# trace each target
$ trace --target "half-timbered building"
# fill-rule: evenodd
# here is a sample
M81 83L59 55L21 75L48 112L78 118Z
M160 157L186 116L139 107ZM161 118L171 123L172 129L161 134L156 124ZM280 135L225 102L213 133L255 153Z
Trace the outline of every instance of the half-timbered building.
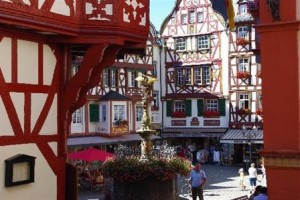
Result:
M259 44L259 39L254 27L256 24L256 18L255 13L258 9L258 1L250 0L234 0L235 22L235 30L229 32L229 63L228 67L229 71L228 77L229 101L229 129L225 136L221 140L224 144L224 148L231 152L233 161L241 163L242 161L250 162L250 158L254 163L259 156L257 152L262 148L263 140L262 130L263 126L262 97L262 87L261 70Z
M218 145L218 138L226 132L228 125L228 114L226 106L227 91L228 53L228 39L226 22L227 18L226 7L225 2L221 2L217 0L176 0L174 8L164 22L161 28L161 35L164 41L165 51L165 65L161 68L163 76L162 83L163 87L162 91L163 109L163 125L162 136L169 139L172 143L176 143L186 145L193 143L197 144L199 148L207 148Z
M112 65L116 58L133 49L140 49L140 55L144 54L145 43L149 32L149 0L137 0L133 1L119 0L100 1L94 0L0 0L0 115L0 179L0 199L35 199L52 200L77 199L75 190L69 191L71 185L77 187L77 180L66 178L69 172L66 168L66 140L68 136L72 113L85 104L87 92L100 83L100 75L103 69ZM72 76L70 72L73 61L78 63L77 71Z
M137 54L133 51L124 55L117 57L114 64L110 66L104 66L100 77L101 81L97 86L89 90L87 95L88 101L84 106L76 110L72 116L71 133L68 143L69 148L76 147L96 146L108 150L116 144L125 143L135 144L140 142L140 136L135 132L141 128L143 115L142 94L141 84L135 78L144 75L155 77L157 80L154 84L150 106L148 109L152 122L151 124L153 129L161 129L161 121L160 84L160 74L159 67L163 61L162 57L161 42L155 27L151 24L145 50L144 55ZM73 71L76 71L78 64L81 60L81 56L77 55L73 57ZM158 139L157 135L152 138Z

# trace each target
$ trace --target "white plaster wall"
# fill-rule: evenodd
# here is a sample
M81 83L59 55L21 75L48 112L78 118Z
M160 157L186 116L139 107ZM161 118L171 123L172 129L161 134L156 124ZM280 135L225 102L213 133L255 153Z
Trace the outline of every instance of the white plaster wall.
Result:
M18 46L17 54L18 70L18 82L20 83L33 84L38 84L38 45L37 43L23 40L18 40L17 44Z
M66 1L59 0L55 0L57 1L54 1L54 3L51 9L51 13L52 12L63 15L68 16L70 16L70 10L68 6L66 5Z
M43 156L36 145L32 144L26 144L22 145L1 146L0 149L1 154L0 159L0 163L2 163L0 166L0 177L3 179L0 182L0 188L1 200L35 200L33 199L40 200L55 200L57 197L57 182L56 177ZM5 160L18 154L24 154L36 157L35 162L35 180L33 183L12 187L7 188L4 186L5 168ZM57 144L52 142L51 147L53 149L57 149Z
M11 126L9 125L10 123L10 121L8 117L7 112L3 112L6 110L1 97L0 95L0 136L8 135L13 136L14 134L14 133Z
M44 75L43 84L46 85L51 85L55 68L57 61L53 51L48 45L44 45L43 48L43 69Z
M3 38L1 42L0 40L0 68L3 74L5 81L6 82L10 83L11 81L11 77L12 70L11 72L12 62L11 64L12 60L11 52L12 50L11 43L11 39L9 38Z

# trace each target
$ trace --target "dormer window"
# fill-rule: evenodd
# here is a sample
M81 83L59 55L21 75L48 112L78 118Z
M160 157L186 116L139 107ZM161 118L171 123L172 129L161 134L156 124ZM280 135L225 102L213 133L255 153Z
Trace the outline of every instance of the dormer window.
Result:
M244 15L248 14L248 8L246 3L242 3L244 4L240 4L239 7L239 13L240 15Z

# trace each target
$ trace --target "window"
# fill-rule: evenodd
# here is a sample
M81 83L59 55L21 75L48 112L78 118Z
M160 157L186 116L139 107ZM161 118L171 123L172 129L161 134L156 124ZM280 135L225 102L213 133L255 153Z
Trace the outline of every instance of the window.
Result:
M72 56L72 76L73 76L78 73L78 72L80 68L80 66L83 60L83 56Z
M250 104L249 95L247 94L239 94L239 108L242 109L250 109Z
M182 14L181 17L181 24L187 24L187 15L186 14Z
M153 106L158 109L159 107L159 92L158 91L154 91L153 94Z
M113 69L111 71L111 87L116 87L117 85L117 70Z
M184 70L182 69L178 69L177 72L177 85L183 85L184 83Z
M176 50L185 50L186 46L186 39L184 38L179 38L177 39L176 40Z
M195 23L195 11L190 11L189 14L189 23Z
M136 108L136 121L140 122L141 120L142 122L143 114L143 109L142 105L138 105Z
M101 120L102 122L106 121L106 120L107 116L106 118L107 113L106 109L106 105L101 105Z
M205 66L195 67L194 72L194 83L200 85L210 84L211 82L211 77L210 66L208 65L203 65Z
M125 120L125 105L114 105L114 121L120 121Z
M198 45L198 49L200 50L205 49L209 49L209 36L207 35L202 35L204 36L199 36L197 39Z
M107 87L116 87L118 86L117 82L118 84L118 70L116 69L105 69L103 72L103 85Z
M174 104L174 112L185 112L185 102L183 101L175 101Z
M239 28L238 26L237 33L238 31L237 35L238 33L238 38L242 38L247 39L249 38L249 33L248 26L240 26Z
M155 61L153 61L153 76L157 76L157 62Z
M80 108L76 110L72 115L72 123L75 124L82 124L82 108Z
M203 22L203 13L202 12L198 12L197 15L197 22L199 23Z
M192 75L191 68L186 68L185 71L185 84L187 85L191 85L192 83Z
M105 87L109 87L109 70L107 69L106 68L103 72L103 84Z
M239 7L239 13L240 15L244 15L248 14L248 11L247 4L240 4Z
M137 81L135 80L137 77L137 72L132 70L129 70L128 73L128 87L136 87L137 85Z
M209 111L218 111L218 105L219 103L217 99L207 99L206 102L206 110Z
M243 58L239 59L239 66L238 71L241 72L249 72L249 59L247 58Z
M177 85L182 85L186 84L187 85L191 85L192 83L192 69L190 68L179 68L181 69L177 69Z

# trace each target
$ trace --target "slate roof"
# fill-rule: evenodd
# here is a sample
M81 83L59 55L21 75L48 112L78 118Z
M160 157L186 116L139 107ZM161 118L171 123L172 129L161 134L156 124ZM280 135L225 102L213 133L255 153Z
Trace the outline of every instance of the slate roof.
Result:
M131 100L130 98L120 94L118 92L111 90L101 98L100 97L99 101L126 101Z
M227 21L228 17L227 13L227 9L226 5L225 0L211 0L212 5L213 9L217 12L223 17L225 22Z

